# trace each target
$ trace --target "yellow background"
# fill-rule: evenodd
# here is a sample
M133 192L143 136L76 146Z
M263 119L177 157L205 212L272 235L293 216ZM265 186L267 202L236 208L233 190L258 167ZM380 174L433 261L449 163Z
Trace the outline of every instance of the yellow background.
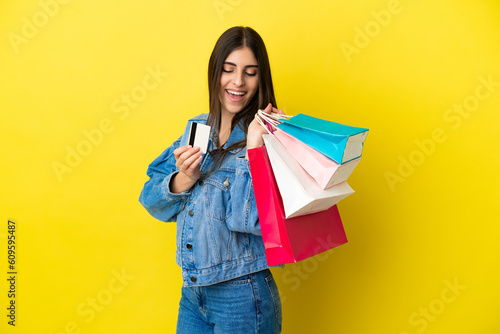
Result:
M283 298L284 333L355 333L413 334L417 333L492 334L500 332L499 215L499 197L500 5L496 0L259 1L255 0L187 1L82 1L28 0L0 2L1 143L0 192L1 333L174 333L181 285L180 269L175 265L174 224L164 224L149 216L138 201L148 164L179 136L189 117L208 111L207 62L214 43L223 31L234 25L249 25L260 33L268 46L278 105L291 115L302 113L370 129L362 161L348 182L357 192L339 204L349 243L318 257L273 271ZM17 222L17 327L7 326L7 219ZM53 164L66 164L68 150L79 148L87 154L57 177ZM470 113L460 116L449 108L469 102ZM135 93L134 107L124 107L122 95ZM163 72L157 82L148 78L148 69ZM89 147L85 131L95 134L95 144ZM493 81L488 91L480 79ZM102 139L95 133L105 122Z

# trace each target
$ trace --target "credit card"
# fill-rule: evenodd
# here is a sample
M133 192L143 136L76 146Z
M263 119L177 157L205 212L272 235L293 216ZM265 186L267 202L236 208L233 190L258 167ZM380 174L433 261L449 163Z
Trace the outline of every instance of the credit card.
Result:
M208 146L209 139L211 127L207 125L193 122L191 124L188 144L193 147L197 146L200 147L200 151L203 153L206 153Z

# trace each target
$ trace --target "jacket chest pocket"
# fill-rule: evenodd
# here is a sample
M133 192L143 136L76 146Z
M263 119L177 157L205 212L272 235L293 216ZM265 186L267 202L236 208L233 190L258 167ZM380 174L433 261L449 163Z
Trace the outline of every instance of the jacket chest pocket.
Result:
M230 203L231 199L231 190L235 176L235 171L230 169L220 169L204 181L206 187L204 190L207 210L210 217L224 222L231 214L231 207Z

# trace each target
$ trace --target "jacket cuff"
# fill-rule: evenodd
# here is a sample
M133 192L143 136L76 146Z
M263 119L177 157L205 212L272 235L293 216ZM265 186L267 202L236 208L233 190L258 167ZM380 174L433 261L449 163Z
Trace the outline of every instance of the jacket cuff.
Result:
M178 171L171 174L166 177L165 178L162 183L162 191L165 198L166 199L170 199L177 200L181 198L189 196L191 194L191 190L186 191L179 193L174 193L172 192L170 187L170 183L174 176L178 174L179 173Z

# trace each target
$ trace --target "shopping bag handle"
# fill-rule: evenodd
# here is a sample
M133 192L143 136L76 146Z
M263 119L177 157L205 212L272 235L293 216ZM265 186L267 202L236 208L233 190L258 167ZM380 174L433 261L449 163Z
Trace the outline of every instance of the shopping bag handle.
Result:
M268 124L265 123L265 121L261 120L261 118L257 116L256 119L259 124L270 134L273 135L272 127Z
M282 120L290 118L292 116L281 114L279 114L272 112L268 114L263 111L264 110L259 109L257 112L257 121L266 129L269 134L273 134L274 131L277 130L277 125L281 123L283 121Z

